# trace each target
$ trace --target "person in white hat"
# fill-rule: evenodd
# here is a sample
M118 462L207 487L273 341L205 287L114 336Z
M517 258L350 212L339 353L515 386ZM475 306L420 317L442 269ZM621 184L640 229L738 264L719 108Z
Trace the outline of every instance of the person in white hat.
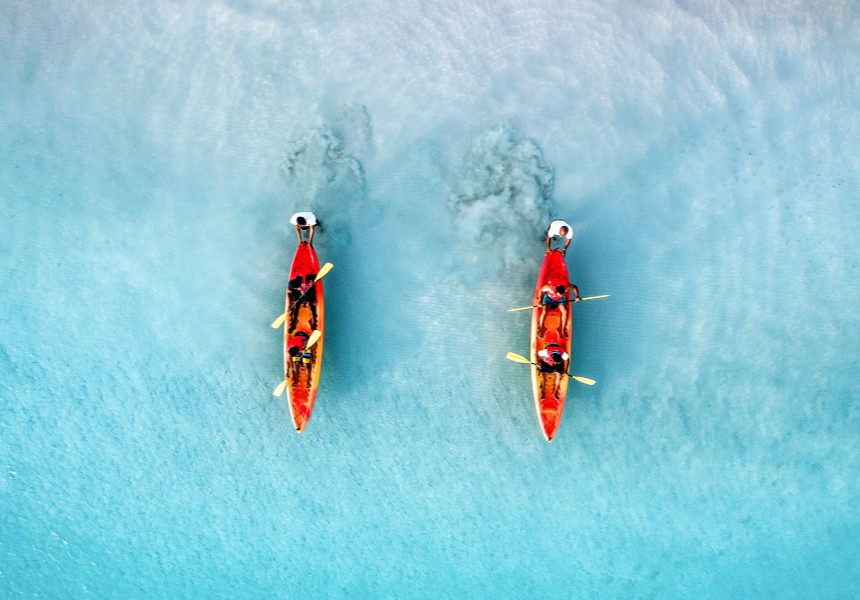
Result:
M558 219L551 222L546 233L546 241L547 253L551 250L552 243L555 238L564 239L564 245L561 251L564 256L572 238L572 228L567 222Z
M315 228L319 224L315 216L312 212L296 212L290 219L290 223L294 225L298 238L299 243L303 243L303 232L307 232L308 236L307 242L312 246L312 242L314 235Z

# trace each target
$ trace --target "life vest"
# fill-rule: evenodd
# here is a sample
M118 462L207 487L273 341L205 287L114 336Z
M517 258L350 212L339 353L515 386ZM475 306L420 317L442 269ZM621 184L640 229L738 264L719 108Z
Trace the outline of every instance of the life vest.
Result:
M549 290L545 290L544 292L547 296L552 302L558 302L566 297L566 292L562 293L558 293L554 286Z
M554 365L565 362L569 357L562 347L556 344L552 344L538 352L538 356L545 362L550 365ZM560 361L556 361L553 356L554 353L558 353L562 356Z

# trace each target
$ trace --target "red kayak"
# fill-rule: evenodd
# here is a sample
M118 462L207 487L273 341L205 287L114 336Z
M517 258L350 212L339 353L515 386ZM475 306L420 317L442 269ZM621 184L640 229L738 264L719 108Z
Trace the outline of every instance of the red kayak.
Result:
M290 271L290 283L287 290L284 329L284 364L286 387L292 420L297 432L303 431L311 415L319 383L321 372L324 338L324 334L309 348L303 348L298 358L290 355L289 346L293 340L308 339L315 330L324 333L324 305L323 282L314 280L320 269L317 255L312 245L307 242L301 242L296 249ZM293 283L297 277L301 277L301 284L308 288L303 297L297 301L302 291L295 290Z
M537 415L546 440L551 441L556 434L563 412L568 384L568 378L566 374L570 372L571 337L570 292L568 273L564 257L558 249L546 252L538 277L532 304L536 306L532 311L531 344L532 380L533 391ZM542 303L543 292L562 284L566 291L554 304L547 305ZM548 355L556 357L552 372L547 372L547 363L544 359L544 369L536 365L541 362L540 352L544 357Z

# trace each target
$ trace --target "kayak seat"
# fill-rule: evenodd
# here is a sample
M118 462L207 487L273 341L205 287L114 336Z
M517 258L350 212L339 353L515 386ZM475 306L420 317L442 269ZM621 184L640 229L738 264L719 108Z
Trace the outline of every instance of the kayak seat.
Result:
M297 317L298 320L308 322L312 319L312 311L307 306L303 305L299 309Z
M560 336L559 332L555 330L547 330L543 338L546 346L547 346L553 343L558 343Z
M544 321L544 327L546 331L555 330L559 328L561 321L560 317L556 314L548 314Z

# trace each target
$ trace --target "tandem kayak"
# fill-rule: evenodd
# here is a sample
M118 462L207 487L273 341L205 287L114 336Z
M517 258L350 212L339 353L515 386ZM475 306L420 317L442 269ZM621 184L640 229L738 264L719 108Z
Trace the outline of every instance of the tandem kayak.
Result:
M284 378L293 425L298 432L302 432L310 418L318 388L321 372L324 341L324 298L322 281L316 279L320 269L316 252L310 242L302 241L298 246L294 255L290 271L290 282L287 289L284 328ZM290 340L310 337L315 330L320 332L318 339L311 347L303 349L298 358L291 355L289 351ZM302 296L300 285L304 285L306 290Z
M557 432L563 412L569 380L567 375L570 371L571 338L570 293L568 272L563 254L558 250L553 249L547 252L540 269L533 299L531 338L532 385L536 411L542 431L547 441L551 441ZM546 288L565 285L566 291L563 297L553 305L542 304L543 294ZM564 358L559 361L556 372L548 372L539 366L539 354L545 356L548 352Z

